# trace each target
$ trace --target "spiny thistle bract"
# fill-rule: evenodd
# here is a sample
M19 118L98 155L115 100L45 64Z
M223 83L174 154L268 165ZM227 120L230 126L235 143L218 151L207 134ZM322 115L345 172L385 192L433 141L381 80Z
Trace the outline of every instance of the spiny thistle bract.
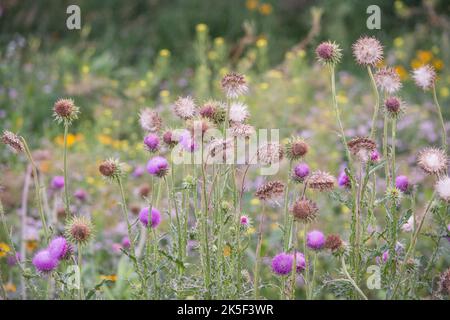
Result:
M327 65L333 65L339 63L342 57L342 50L339 45L334 42L328 41L319 44L316 49L316 56L317 58L322 64Z
M75 105L73 100L64 98L65 99L60 99L55 102L53 109L53 115L56 121L59 123L71 124L74 120L78 119L78 115L80 111L79 109L80 108Z
M221 87L227 98L231 99L235 99L242 95L247 93L248 87L244 75L239 74L235 72L232 72L225 75L222 79L221 83Z
M448 158L446 154L443 150L435 148L425 148L419 152L418 156L417 161L418 166L425 172L429 174L437 175L443 172L447 169L448 162Z
M91 220L84 216L74 216L66 223L65 234L66 238L72 243L78 245L85 245L92 239L94 232L93 226Z
M297 160L303 157L308 153L309 149L309 145L302 138L298 137L291 137L286 144L286 157L291 160Z
M102 161L100 165L99 166L99 171L105 178L112 179L118 179L123 176L124 172L123 171L123 165L119 160L114 158L110 158L110 159Z

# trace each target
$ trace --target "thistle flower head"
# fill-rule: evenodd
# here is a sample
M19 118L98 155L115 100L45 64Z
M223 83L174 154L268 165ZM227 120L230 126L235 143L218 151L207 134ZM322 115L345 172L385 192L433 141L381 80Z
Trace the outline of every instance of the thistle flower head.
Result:
M63 259L67 257L68 253L70 253L70 246L65 238L61 236L55 238L49 243L48 250L50 252L51 256L59 260Z
M203 137L207 131L215 127L214 123L212 122L207 118L200 117L196 117L187 121L187 128L193 137Z
M447 270L443 272L440 276L439 283L439 292L442 294L446 295L450 295L450 268L447 269Z
M310 170L309 166L305 163L299 163L294 167L292 175L292 179L297 182L303 182L306 177L310 174Z
M256 129L252 126L248 124L242 123L233 123L231 127L229 128L231 136L238 138L248 138L254 134Z
M263 201L270 200L278 198L282 196L284 192L285 186L281 181L272 181L265 183L256 190L255 196L259 199Z
M17 135L7 130L4 130L1 139L4 144L8 146L14 151L18 153L24 152L25 148L20 136Z
M52 272L57 267L59 263L58 259L54 257L50 254L49 250L42 250L35 254L35 255L32 260L32 262L36 269L40 272L46 274Z
M340 61L342 57L342 50L339 45L334 42L328 41L319 44L316 49L316 54L318 61L325 65L334 65L340 62Z
M154 111L149 108L145 108L140 111L139 116L139 121L141 128L145 131L149 132L154 133L158 132L161 128L162 124L162 120L158 113L159 112Z
M99 171L105 178L116 179L120 178L123 174L123 164L119 162L119 160L118 159L110 158L111 159L104 160L99 166Z
M289 254L283 252L273 257L271 265L272 267L273 272L278 275L287 275L291 272L293 263L293 256Z
M159 177L164 177L167 173L169 169L169 165L167 160L163 157L159 156L156 156L148 161L147 166L147 170L151 175Z
M367 162L370 158L372 153L377 147L376 142L371 139L367 137L355 137L348 142L347 145L353 155L357 156L360 161L365 162Z
M397 188L401 191L405 193L407 192L410 186L409 185L409 181L407 176L401 175L396 177L395 184L396 188Z
M323 192L331 191L334 187L335 183L335 177L326 172L318 170L319 171L314 171L308 179L307 182L309 188Z
M219 159L225 163L227 159L231 159L233 158L234 146L234 141L231 139L219 139L221 138L212 140L208 147L209 156L213 159Z
M354 56L358 64L375 66L379 62L383 59L383 48L380 42L374 37L369 37L365 36L360 38L354 43L352 47Z
M345 170L342 170L338 177L338 183L339 187L351 188L351 181L347 174L346 174Z
M308 199L302 199L295 201L291 209L291 211L295 220L304 223L309 223L315 220L316 217L319 209L318 208L317 204L313 201Z
M175 138L173 132L170 130L166 130L163 135L163 141L168 147L173 148L177 143L178 145L178 139Z
M241 123L245 121L249 117L249 113L247 105L243 103L239 102L235 102L231 104L229 112L229 118L232 123Z
M79 111L79 107L75 106L73 99L60 99L55 102L53 109L54 113L53 114L56 121L60 123L63 122L67 124L71 124L70 123L78 118Z
M86 217L82 216L73 216L69 221L66 226L65 237L71 242L75 244L85 245L88 241L89 242L93 235L93 226L90 219Z
M177 101L174 104L174 111L176 115L180 118L184 120L190 119L194 117L196 113L196 106L193 99L189 96L185 97L179 97Z
M443 150L435 148L427 148L419 152L417 162L419 167L428 174L432 175L437 175L443 172L447 169L448 161L447 155Z
M444 201L448 203L450 203L450 177L447 176L440 179L436 182L435 189L439 197Z
M259 162L263 165L272 165L272 164L280 162L283 158L284 153L282 148L281 147L278 143L267 143L259 148L257 151L257 155Z
M250 218L246 215L242 215L240 218L240 224L245 227L249 227L251 223L250 220Z
M398 119L404 112L404 105L403 101L399 98L394 96L392 96L385 99L384 104L384 110L389 117L389 118L394 119Z
M221 102L212 100L209 100L200 108L199 113L201 117L207 118L212 121L216 124L220 124L224 122L226 115L226 111Z
M148 151L153 152L154 152L158 151L160 144L160 140L158 135L153 133L151 133L144 137L144 144L148 150Z
M324 247L325 243L325 237L323 233L318 230L314 230L307 233L306 237L306 241L307 247L313 250L320 250Z
M296 270L297 273L301 273L306 267L306 262L304 254L300 252L296 252L295 254ZM294 255L292 255L293 257L293 261L294 259Z
M380 159L380 154L378 150L376 149L373 151L372 152L370 158L371 161L375 163L379 161Z
M402 86L399 75L394 68L389 67L385 67L380 69L374 74L375 81L378 87L382 90L390 94L397 92Z
M305 156L309 150L309 146L302 138L298 137L291 137L286 144L286 157L291 160L296 160L301 158Z
M227 74L222 78L221 83L221 87L223 91L227 98L231 99L235 99L242 95L247 93L248 87L244 75L233 72Z
M396 205L399 205L403 197L403 194L401 190L396 187L388 187L386 191L386 198L392 203Z
M436 80L436 73L434 67L428 64L423 66L422 66L413 70L412 75L413 78L417 86L425 90L431 89L434 85Z
M160 224L161 220L161 216L160 212L156 208L152 208L151 213L151 218L149 219L149 208L147 207L141 210L139 214L139 219L144 226L147 227L150 219L150 224L151 228L155 228Z
M52 178L51 185L52 189L56 190L60 190L64 188L65 183L64 178L63 176L56 176Z
M329 249L333 252L337 252L338 251L342 248L343 244L343 242L339 235L337 234L327 235L325 242L325 248Z

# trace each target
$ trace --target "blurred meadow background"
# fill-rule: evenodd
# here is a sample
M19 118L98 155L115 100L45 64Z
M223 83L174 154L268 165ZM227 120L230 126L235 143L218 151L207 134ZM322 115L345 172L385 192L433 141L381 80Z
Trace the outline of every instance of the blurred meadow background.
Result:
M439 144L440 137L431 95L418 90L411 79L411 69L426 64L432 64L438 73L437 92L448 131L450 118L450 2L443 0L402 0L388 1L366 0L214 0L141 0L131 1L109 0L52 1L2 0L0 4L0 131L7 129L26 137L32 150L41 150L42 160L38 161L43 184L47 189L49 209L58 213L63 206L62 197L50 191L51 178L62 173L63 138L61 127L54 124L52 113L53 104L59 97L71 97L81 109L80 119L71 126L68 138L71 190L84 189L88 200L73 203L77 211L90 211L97 231L87 255L91 262L85 267L86 281L92 284L108 281L98 289L102 298L130 298L129 288L124 280L130 269L120 251L124 228L121 220L118 193L97 173L100 161L111 156L119 157L128 167L129 177L125 183L130 207L143 207L142 191L149 184L147 175L131 175L136 169L145 165L149 157L142 143L143 134L138 121L139 109L150 107L160 112L166 127L176 127L179 122L172 116L172 103L180 96L191 95L200 103L211 98L221 98L220 79L232 69L246 75L250 91L245 99L250 111L252 124L257 128L279 128L283 141L295 133L305 138L311 147L307 162L312 169L325 168L335 176L342 170L344 151L340 143L331 102L327 71L316 60L314 49L323 40L337 41L343 49L343 59L337 70L337 95L347 136L367 135L370 128L374 100L366 70L355 64L350 47L361 35L375 35L384 46L385 58L381 64L394 66L403 83L402 96L406 103L406 113L398 122L397 161L399 172L410 177L412 184L429 186L420 196L422 201L431 193L432 182L415 165L415 154L420 148ZM0 196L14 231L18 234L25 168L24 161L1 146L0 151ZM340 232L349 226L348 209L323 197L318 200L323 208L316 225L326 232ZM280 234L278 227L279 208L266 208L269 223L262 249L264 277L271 278L270 259L275 253ZM25 251L28 258L41 247L38 217L30 195ZM7 266L5 248L0 254L0 266L10 297L19 297L18 270ZM261 179L251 172L243 210L254 220L261 208L260 201L253 194ZM81 30L66 30L66 9L72 3L81 7ZM375 3L381 8L381 30L368 30L366 8ZM436 261L436 270L450 263L448 242ZM324 259L320 267L322 275L331 271L332 260ZM263 290L266 297L276 297L276 291L268 287ZM253 249L256 223L248 231ZM330 291L322 290L320 298L334 297ZM425 249L432 239L425 239L418 246ZM288 165L284 162L279 176L286 175ZM0 232L0 242L7 247L5 237Z

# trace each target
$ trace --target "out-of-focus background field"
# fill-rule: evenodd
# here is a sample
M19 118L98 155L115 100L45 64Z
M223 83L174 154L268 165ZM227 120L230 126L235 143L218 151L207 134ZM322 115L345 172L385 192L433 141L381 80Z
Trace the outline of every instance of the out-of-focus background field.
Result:
M450 118L450 2L445 0L377 1L373 0L327 1L287 0L148 0L126 1L115 0L51 1L2 0L0 4L0 130L7 129L25 136L33 149L45 150L50 156L39 162L46 188L53 176L62 174L62 128L52 120L52 105L59 97L71 97L81 109L80 119L71 127L69 139L69 163L72 192L81 187L89 193L87 204L75 203L77 210L89 210L94 217L97 233L88 270L94 284L102 277L114 281L105 289L109 298L128 298L125 284L117 280L124 272L118 248L124 230L120 219L117 193L97 173L98 161L111 156L118 156L129 165L130 172L146 163L149 157L142 144L143 133L138 123L138 111L146 105L161 112L165 126L174 128L181 123L172 116L171 105L179 95L192 95L199 104L210 98L223 99L219 86L221 77L231 69L246 74L250 89L246 100L251 112L251 123L257 128L280 128L283 140L296 133L308 139L311 149L306 162L314 169L323 168L337 176L342 166L343 151L339 141L331 101L327 72L315 59L314 49L321 40L335 40L343 49L343 61L337 68L338 101L342 109L344 126L349 137L368 133L374 100L366 70L355 64L350 45L362 35L375 35L385 46L385 64L395 67L403 82L402 97L406 103L406 113L398 123L398 172L408 175L413 183L429 188L418 199L423 201L432 183L414 167L415 155L421 147L439 144L439 129L431 94L418 90L411 81L410 70L424 64L432 64L438 72L437 92L447 123ZM23 185L24 161L1 146L0 151L0 183L4 188L1 197L11 222L16 220ZM330 199L322 198L321 217L317 223L324 231L341 232L348 222L348 212L327 203ZM277 224L280 210L273 208L268 210L271 221L262 254L269 257L275 253L280 235ZM138 190L149 181L147 175L135 179L131 176L126 182L130 205L143 206ZM66 7L75 3L81 7L81 30L66 30ZM252 194L259 181L252 173L244 210L254 219L261 207ZM368 30L366 8L373 3L381 7L381 30ZM40 247L36 222L30 219L28 254ZM62 207L61 197L49 193L54 209ZM264 267L265 277L270 277L270 267ZM324 262L322 272L326 272L328 262ZM6 266L0 254L0 265ZM283 166L280 176L287 174ZM11 282L11 290L19 284Z

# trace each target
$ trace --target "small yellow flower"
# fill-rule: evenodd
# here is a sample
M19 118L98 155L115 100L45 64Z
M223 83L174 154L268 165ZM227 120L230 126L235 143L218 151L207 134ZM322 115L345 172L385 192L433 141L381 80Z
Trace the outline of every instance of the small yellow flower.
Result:
M260 200L258 198L255 198L251 199L250 203L252 206L256 206L260 204Z
M271 14L273 10L272 4L264 3L259 6L259 11L262 15L266 15L266 16Z
M399 76L401 80L406 80L408 77L408 73L407 71L403 66L399 65L400 66L395 66L395 70Z
M404 43L404 41L402 37L398 37L394 39L394 46L397 47L402 47Z
M260 84L259 87L261 90L267 90L269 88L269 84L265 82L264 82Z
M38 241L34 240L27 240L25 243L26 248L27 252L31 253L32 252L38 247Z
M117 275L100 275L100 279L103 280L114 282L116 282L118 278Z
M160 93L160 97L165 98L169 96L170 94L171 93L167 90L162 90Z
M442 87L440 90L440 96L444 98L446 98L450 95L450 91L448 87Z
M169 57L170 55L170 51L167 49L162 49L161 51L160 49L159 55L162 57Z
M90 69L88 65L83 65L81 70L83 74L85 74L89 73Z
M197 23L196 30L198 32L204 32L208 30L208 26L206 24L202 23L198 24Z
M248 234L246 235L251 235L255 233L255 231L256 231L254 227L249 227L246 232Z
M10 248L6 243L2 242L0 244L0 258L6 256L9 251L10 253Z
M419 60L420 61L424 64L426 64L430 62L433 57L433 53L430 51L419 50L416 55Z
M103 134L101 134L97 136L98 141L102 144L105 145L111 145L113 141L113 140L109 135Z
M211 50L211 51L208 52L208 58L213 61L217 59L218 55L216 51Z
M414 69L416 69L422 66L423 66L424 63L421 61L417 59L413 59L411 62L411 67Z
M344 104L348 103L348 99L345 93L344 92L340 92L340 94L339 92L336 98L338 102L338 103L343 104Z
M443 69L444 65L443 61L440 59L434 59L432 62L433 65L435 69L439 71Z
M262 48L267 46L267 39L265 38L261 38L256 41L256 45L258 48Z
M341 209L344 214L346 214L350 213L350 209L346 206L341 206Z
M225 245L223 249L223 253L224 257L227 257L231 255L231 248L228 244L226 245Z
M222 37L218 37L214 39L214 41L215 45L220 46L224 44L224 39Z
M246 6L248 10L252 11L256 10L258 6L258 2L260 1L256 0L247 0L246 2Z
M306 51L302 49L300 50L298 50L297 53L298 57L302 58L306 57Z
M377 69L378 68L382 68L386 66L386 64L384 60L385 59L381 60L376 64Z
M13 283L10 282L6 284L5 283L4 287L7 292L11 292L12 293L16 292L17 288L16 287Z
M146 87L147 83L145 80L141 80L140 79L139 84L141 87Z

